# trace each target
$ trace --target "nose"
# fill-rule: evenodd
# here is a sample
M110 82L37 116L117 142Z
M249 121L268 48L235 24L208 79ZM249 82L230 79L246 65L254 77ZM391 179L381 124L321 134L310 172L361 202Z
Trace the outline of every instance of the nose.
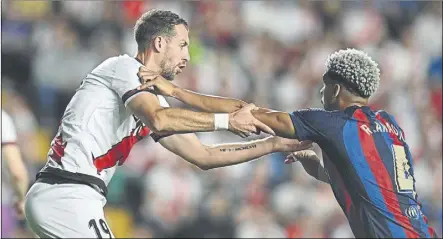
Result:
M183 59L185 62L189 62L190 60L190 56L188 48L187 47L183 58Z

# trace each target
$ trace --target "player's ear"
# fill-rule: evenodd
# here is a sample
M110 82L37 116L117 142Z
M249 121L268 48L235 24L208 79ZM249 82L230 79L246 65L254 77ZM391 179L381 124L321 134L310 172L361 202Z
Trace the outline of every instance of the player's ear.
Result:
M165 47L166 47L166 43L165 39L161 36L156 36L153 40L153 47L154 51L159 53L164 51Z
M336 98L337 98L339 94L341 89L341 85L339 84L334 84L333 97Z

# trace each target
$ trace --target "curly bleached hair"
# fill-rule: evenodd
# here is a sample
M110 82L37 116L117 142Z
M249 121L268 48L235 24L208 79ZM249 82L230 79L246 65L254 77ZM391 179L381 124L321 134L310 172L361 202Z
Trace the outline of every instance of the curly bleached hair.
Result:
M341 81L353 91L362 97L368 98L375 93L379 86L380 76L380 71L376 62L364 52L356 49L348 49L344 50L340 50L330 55L326 62L326 72L336 76L337 80Z

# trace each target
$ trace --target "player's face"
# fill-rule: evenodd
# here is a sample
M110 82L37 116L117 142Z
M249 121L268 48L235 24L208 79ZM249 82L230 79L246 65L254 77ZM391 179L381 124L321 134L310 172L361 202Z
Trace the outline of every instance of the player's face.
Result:
M175 27L176 35L170 38L163 58L160 64L162 71L161 75L166 79L172 81L177 74L181 73L183 68L185 68L188 61L190 60L189 49L188 50L189 40L188 31L184 25L176 25Z
M326 110L336 110L337 108L337 98L334 93L335 83L329 79L327 78L329 77L325 76L323 78L323 86L321 90L320 89L321 97L321 102Z

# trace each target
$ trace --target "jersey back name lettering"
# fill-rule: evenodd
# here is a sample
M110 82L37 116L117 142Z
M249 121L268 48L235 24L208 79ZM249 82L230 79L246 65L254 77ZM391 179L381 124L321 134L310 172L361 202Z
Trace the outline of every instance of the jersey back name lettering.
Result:
M311 140L319 144L322 149L324 164L330 178L330 184L337 200L347 217L355 237L403 237L416 237L424 238L435 237L434 230L429 226L420 206L415 188L415 182L412 157L403 132L392 116L383 111L373 111L368 107L351 106L344 111L327 111L320 109L299 110L290 114L298 138L302 140Z

